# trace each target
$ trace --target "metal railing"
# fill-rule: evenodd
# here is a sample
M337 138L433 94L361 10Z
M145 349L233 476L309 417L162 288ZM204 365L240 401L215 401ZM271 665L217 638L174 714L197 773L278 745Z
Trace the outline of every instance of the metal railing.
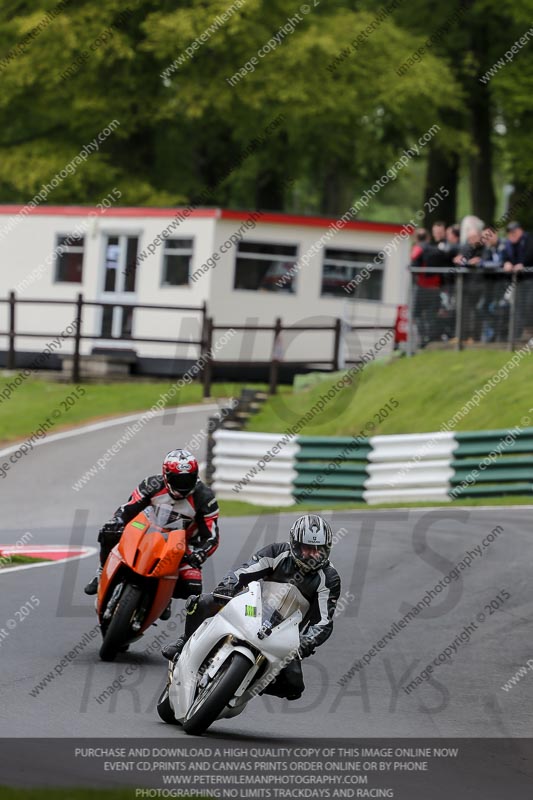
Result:
M409 322L408 351L410 355L425 347L452 347L457 350L474 346L478 347L489 346L513 350L522 342L529 340L533 334L533 273L525 270L518 272L506 272L502 269L496 270L474 270L462 268L411 268L409 286Z

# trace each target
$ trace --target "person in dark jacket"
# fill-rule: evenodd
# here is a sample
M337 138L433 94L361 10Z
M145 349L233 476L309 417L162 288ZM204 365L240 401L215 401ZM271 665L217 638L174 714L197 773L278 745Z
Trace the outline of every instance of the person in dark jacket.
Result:
M481 237L483 248L479 266L483 269L484 287L484 311L483 328L481 337L483 342L502 341L505 336L505 322L508 315L508 303L504 300L504 296L507 284L504 280L503 269L503 264L505 256L505 243L499 236L497 231L493 226L487 225L483 230Z
M459 253L460 247L460 225L456 224L451 225L446 228L446 249L450 260L453 264L453 258Z
M427 268L443 266L449 260L444 256L445 238L431 242L427 231L422 228L416 231L416 239L411 251L411 266L423 271L415 273L414 318L420 338L421 347L425 347L430 342L437 338L438 324L438 314L441 300L440 296L441 274L432 272L426 272ZM444 223L436 223L433 227L433 233L440 237L441 230L445 233Z
M309 611L301 622L299 651L273 682L266 686L262 693L297 700L305 689L300 660L313 654L316 648L324 643L332 634L334 613L340 594L340 577L329 560L332 543L332 530L328 523L318 515L310 514L298 518L290 529L289 542L271 544L258 551L250 561L226 575L210 594L190 597L186 605L188 614L186 619L184 635L174 644L168 646L162 650L162 655L169 660L177 660L186 642L204 621L213 616L238 592L251 582L263 578L273 582L294 584L310 604Z
M481 237L481 241L483 246L480 265L483 269L490 270L502 270L506 251L505 241L501 240L495 228L491 226L486 226L483 230Z
M524 271L529 272L533 266L533 236L529 233L525 232L521 224L516 220L507 225L507 239L505 243L504 264L503 268L505 272L517 273L518 281L512 291L516 289L515 312L515 330L512 338L520 338L526 324L531 325L532 319L531 309L533 296L531 278L523 278Z
M184 599L202 590L202 578L201 567L205 560L215 552L219 543L218 519L219 509L214 493L199 478L198 462L190 452L182 449L176 449L166 455L162 467L162 474L149 477L143 480L133 492L128 501L117 509L111 521L105 524L99 532L98 540L100 544L100 566L96 576L85 588L85 594L93 595L97 593L99 577L110 551L118 542L126 524L150 505L168 505L183 518L183 526L187 534L187 551L182 560L173 596ZM170 605L160 618L167 620L170 616Z
M516 272L521 271L528 267L533 267L533 238L530 233L526 233L519 222L515 221L508 224L506 229L508 234L505 244L504 259L504 270Z
M483 274L481 264L484 247L481 238L481 231L473 227L468 230L466 243L461 246L458 255L454 257L453 262L456 266L468 269L468 273L464 275L463 294L463 324L462 328L463 338L468 342L481 339L482 317L482 310L485 304Z

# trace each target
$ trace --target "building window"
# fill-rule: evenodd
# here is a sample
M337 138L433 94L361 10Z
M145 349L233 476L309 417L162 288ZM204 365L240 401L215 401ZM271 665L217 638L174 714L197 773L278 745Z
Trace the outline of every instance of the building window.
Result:
M297 246L290 245L250 242L240 242L238 246L235 272L234 289L254 291L258 290L291 293L295 293L297 254Z
M82 279L84 244L84 237L72 236L57 236L55 267L55 282L62 282L81 283Z
M190 266L193 254L193 239L176 239L166 239L163 254L163 273L162 286L172 286L189 285Z
M321 295L326 296L344 297L351 296L359 299L374 300L382 300L382 294L384 261L382 252L346 250L327 248L324 253ZM365 267L369 274L364 273Z

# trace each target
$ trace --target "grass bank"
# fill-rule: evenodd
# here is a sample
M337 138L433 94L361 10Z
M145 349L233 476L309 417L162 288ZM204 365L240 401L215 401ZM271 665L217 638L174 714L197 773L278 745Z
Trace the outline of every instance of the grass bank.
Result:
M460 432L514 427L533 404L533 361L530 355L524 355L517 367L509 366L512 353L501 351L445 352L425 352L411 358L394 358L369 364L355 377L353 386L342 389L301 430L301 435L335 436L418 433L439 430L442 424L451 420L487 381L507 365L509 374L485 394L453 427ZM326 380L307 390L272 398L248 424L249 431L282 432L299 421L330 388L331 382Z
M42 380L27 380L15 389L10 398L0 401L0 442L16 441L29 435L40 427L49 417L53 422L53 432L72 426L95 420L150 409L173 384L167 381L88 384L83 385L84 394L77 392L74 385ZM168 407L174 407L202 402L202 388L198 383L182 387L174 397ZM240 394L243 384L227 383L213 384L212 393L214 398L224 398ZM4 374L0 379L0 393L13 377ZM263 389L263 385L256 387Z

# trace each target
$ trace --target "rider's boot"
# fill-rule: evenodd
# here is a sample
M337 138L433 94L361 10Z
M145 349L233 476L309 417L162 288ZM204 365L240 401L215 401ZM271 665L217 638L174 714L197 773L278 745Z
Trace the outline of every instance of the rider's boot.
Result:
M85 594L90 595L97 595L100 577L102 573L102 566L99 566L97 570L96 574L90 582L85 586L84 590Z
M161 652L163 657L168 660L172 661L175 663L178 659L183 649L186 642L185 636L183 634L174 644L170 644L163 648Z

